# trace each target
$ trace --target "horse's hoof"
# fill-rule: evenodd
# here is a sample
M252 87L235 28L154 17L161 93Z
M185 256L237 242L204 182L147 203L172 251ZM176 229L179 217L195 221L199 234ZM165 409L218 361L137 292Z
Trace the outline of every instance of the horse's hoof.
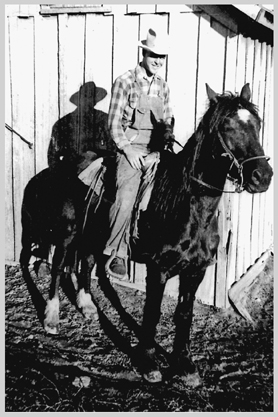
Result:
M162 375L160 371L156 370L155 371L151 371L143 374L143 378L148 382L153 384L154 383L158 383L162 381Z
M53 326L49 324L44 323L44 329L46 332L46 333L50 334L55 335L59 333L58 326Z
M82 313L86 320L87 319L91 319L95 321L98 320L99 317L95 306L91 307L87 307L89 306L82 308Z
M50 266L48 263L49 262L42 261L39 266L37 273L38 278L43 279L48 275L50 275L51 271Z
M129 276L127 274L124 276L117 276L114 274L107 273L107 278L111 281L116 283L119 282L129 282Z
M81 289L78 294L77 297L77 305L78 307L81 311L83 315L86 319L92 319L97 320L98 318L97 308L93 302L90 294L89 293L85 293L84 289Z
M59 300L55 298L52 299L47 301L46 307L45 309L44 328L47 333L52 334L56 334L58 333L59 319Z
M203 383L203 382L198 372L195 372L191 374L182 375L181 378L182 382L187 386L192 388L196 388L202 385Z

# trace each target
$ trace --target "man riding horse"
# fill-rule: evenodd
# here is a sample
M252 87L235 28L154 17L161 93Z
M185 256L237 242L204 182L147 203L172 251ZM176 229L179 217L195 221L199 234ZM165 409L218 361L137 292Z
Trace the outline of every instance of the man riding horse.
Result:
M172 118L169 96L169 88L167 84L158 73L164 63L169 47L169 41L168 36L163 36L149 28L146 40L141 41L138 46L142 49L143 59L134 70L130 70L117 78L113 86L108 118L108 124L111 135L117 147L116 164L116 197L110 209L109 220L111 234L107 242L103 253L110 257L106 263L106 272L110 275L120 279L125 279L127 271L127 264L130 222L133 209L144 169L148 164L148 170L154 164L158 155L157 151L162 147L162 139L155 141L155 133L159 120L171 124Z

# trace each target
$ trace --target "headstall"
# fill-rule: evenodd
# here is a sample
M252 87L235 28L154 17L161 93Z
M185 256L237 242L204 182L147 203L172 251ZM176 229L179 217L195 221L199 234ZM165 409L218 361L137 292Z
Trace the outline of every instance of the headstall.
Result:
M228 174L231 170L234 165L238 169L238 175L239 179L234 177L230 176L229 177L235 185L235 190L228 191L220 189L192 176L191 177L193 180L206 187L212 189L220 191L226 193L240 193L244 191L243 176L243 165L248 162L259 159L265 159L268 161L270 158L264 155L247 158L240 163L231 151L227 146L224 141L221 134L218 131L218 137L220 142L225 152L220 156L229 157L232 162L231 163Z

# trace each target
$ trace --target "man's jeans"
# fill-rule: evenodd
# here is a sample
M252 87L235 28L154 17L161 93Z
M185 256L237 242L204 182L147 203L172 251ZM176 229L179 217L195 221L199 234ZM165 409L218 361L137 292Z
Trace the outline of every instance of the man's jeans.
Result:
M117 157L116 185L117 189L116 198L110 210L110 218L109 216L111 234L104 250L104 254L110 256L114 250L116 255L122 258L127 258L128 254L129 234L130 224L132 213L142 176L142 170L133 169L124 154L118 154ZM132 144L132 146L140 147L140 149L145 149L146 155L150 152L147 149L147 145L139 144Z

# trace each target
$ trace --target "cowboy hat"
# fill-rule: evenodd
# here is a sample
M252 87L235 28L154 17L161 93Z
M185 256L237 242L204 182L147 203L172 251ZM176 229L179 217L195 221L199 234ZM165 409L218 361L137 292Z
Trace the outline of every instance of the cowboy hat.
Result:
M150 51L158 55L167 55L169 51L169 36L164 34L158 34L154 29L150 28L147 33L147 35L146 39L139 42L138 46L142 48Z
M87 100L92 101L93 104L95 104L103 99L107 94L106 90L100 87L97 87L93 81L84 84L80 87L79 91L75 93L70 97L70 101L74 104L78 106L81 100L83 102Z

